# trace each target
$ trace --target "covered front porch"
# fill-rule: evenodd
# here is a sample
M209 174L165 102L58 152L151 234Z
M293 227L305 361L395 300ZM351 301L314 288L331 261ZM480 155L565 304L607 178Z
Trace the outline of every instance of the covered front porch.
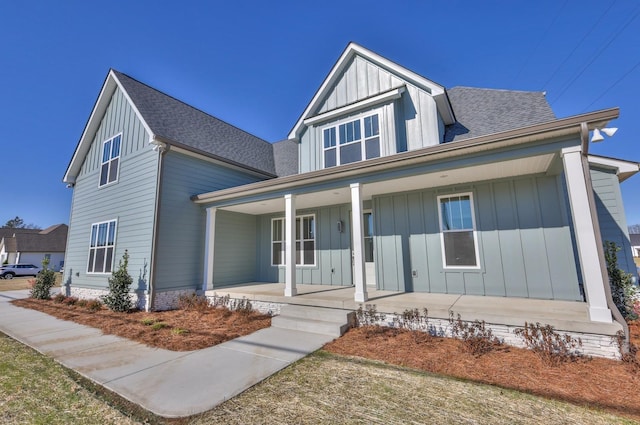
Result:
M447 320L452 312L455 317L459 314L464 321L484 320L487 324L521 327L526 322L548 324L560 331L582 334L592 334L614 336L623 327L615 321L611 323L595 322L590 319L587 302L581 302L450 294L387 291L369 288L367 304L375 305L377 312L388 314L399 314L408 309L428 309L428 318ZM254 303L288 304L332 308L354 311L365 304L354 300L356 287L339 287L327 285L298 284L296 297L284 296L285 283L270 283L250 282L245 284L217 288L206 292L206 296L228 296L233 299L245 298Z

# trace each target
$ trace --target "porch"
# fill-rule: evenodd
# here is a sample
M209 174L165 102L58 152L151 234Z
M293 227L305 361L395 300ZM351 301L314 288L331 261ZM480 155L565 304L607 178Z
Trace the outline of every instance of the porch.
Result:
M354 302L355 286L347 287L323 285L298 284L296 297L284 296L285 283L268 283L252 282L241 285L221 287L206 291L207 296L227 296L234 299L246 298L252 302L257 302L311 306L349 310L353 311L366 304L375 305L378 312L389 314L396 313L400 314L407 309L428 309L428 318L448 320L450 311L467 321L482 320L489 324L521 327L526 322L552 325L556 330L580 334L592 334L613 336L623 328L618 322L607 323L592 321L589 316L588 304L584 302L533 299L434 293L402 292L379 290L371 287L367 288L368 299L367 303Z

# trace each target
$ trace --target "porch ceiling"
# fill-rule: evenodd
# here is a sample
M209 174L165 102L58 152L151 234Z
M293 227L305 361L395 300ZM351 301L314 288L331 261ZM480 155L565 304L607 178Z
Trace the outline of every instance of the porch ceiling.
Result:
M363 184L362 188L363 200L370 200L373 196L385 194L438 187L533 174L545 173L549 170L556 155L550 153L541 155L450 169L410 176L384 180ZM296 209L301 210L323 206L350 203L351 199L349 185L326 190L297 194L296 199ZM274 213L284 211L284 199L280 196L272 198L222 207L221 209L236 212L255 215Z

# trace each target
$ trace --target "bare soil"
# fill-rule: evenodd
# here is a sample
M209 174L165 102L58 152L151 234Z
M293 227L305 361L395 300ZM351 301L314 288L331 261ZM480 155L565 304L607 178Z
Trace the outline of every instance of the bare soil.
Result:
M636 356L629 363L598 358L581 358L554 366L548 365L532 351L500 345L490 352L477 357L468 353L461 341L448 338L432 337L424 333L375 327L353 329L324 347L327 351L340 355L372 359L391 364L497 386L604 410L616 414L640 420L640 358ZM218 308L210 308L203 310L178 310L148 313L144 312L115 313L105 308L93 312L84 307L66 305L52 301L25 299L13 301L14 305L38 310L59 318L99 328L105 333L118 335L150 346L179 351L195 350L211 346L270 326L270 317L256 313L240 313ZM640 345L640 322L630 324L633 344Z

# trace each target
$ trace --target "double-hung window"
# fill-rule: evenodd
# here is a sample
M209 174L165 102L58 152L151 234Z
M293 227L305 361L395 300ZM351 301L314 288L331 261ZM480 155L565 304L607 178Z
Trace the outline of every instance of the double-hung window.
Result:
M328 127L323 130L323 142L324 168L360 161L366 159L376 158L380 156L379 116L377 112L373 114L341 123L337 125Z
M469 193L447 196L442 196L438 197L442 247L445 267L478 267L478 257L472 194Z
M116 136L103 142L102 157L101 165L100 182L99 186L103 186L115 182L118 178L121 141L121 134Z
M114 248L115 250L116 220L109 221L92 224L91 231L89 254L87 272L90 273L111 273L112 271Z
M295 230L296 246L296 265L315 265L315 215L303 215L296 218ZM272 220L272 265L284 265L285 261L285 218L277 218Z

